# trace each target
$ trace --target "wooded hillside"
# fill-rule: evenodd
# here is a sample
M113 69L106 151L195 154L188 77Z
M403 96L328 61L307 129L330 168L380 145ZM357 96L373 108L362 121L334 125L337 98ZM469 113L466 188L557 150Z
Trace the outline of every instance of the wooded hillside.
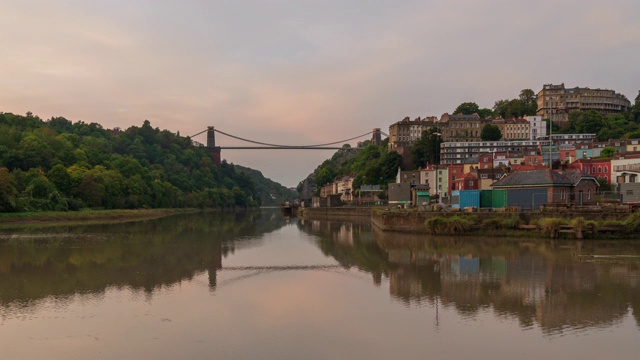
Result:
M224 162L217 167L205 147L193 144L190 138L152 127L149 121L144 121L141 127L133 126L123 131L118 129L106 130L99 124L79 121L74 123L62 117L56 117L45 121L29 113L25 116L8 113L0 113L0 212L51 210L64 211L89 207L94 208L227 207L237 206L241 207L256 206L260 204L254 183L245 175L235 171L233 166Z

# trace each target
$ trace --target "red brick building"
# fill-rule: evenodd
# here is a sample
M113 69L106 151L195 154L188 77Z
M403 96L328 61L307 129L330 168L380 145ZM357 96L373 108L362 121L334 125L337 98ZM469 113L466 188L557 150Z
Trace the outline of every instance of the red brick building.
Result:
M580 170L585 173L589 175L593 176L601 183L611 184L612 176L611 158L606 158L586 159L582 158L575 161L567 166L568 169L575 169Z

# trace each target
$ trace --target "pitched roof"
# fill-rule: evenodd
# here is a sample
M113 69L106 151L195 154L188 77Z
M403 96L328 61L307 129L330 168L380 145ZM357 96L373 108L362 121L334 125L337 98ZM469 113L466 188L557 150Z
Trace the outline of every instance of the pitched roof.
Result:
M578 169L569 169L571 170L566 170L562 172L562 175L566 177L572 181L574 185L575 185L582 180L588 179L592 179L594 181L599 184L597 180L594 176L587 174Z
M504 187L528 185L537 186L547 185L556 186L570 186L574 184L572 180L555 171L543 170L531 170L529 171L517 171L508 175L491 185L493 187Z
M531 186L572 186L583 180L589 179L594 181L599 185L597 179L593 176L585 173L578 169L566 170L562 172L546 170L535 170L517 171L508 175L490 186L494 187Z

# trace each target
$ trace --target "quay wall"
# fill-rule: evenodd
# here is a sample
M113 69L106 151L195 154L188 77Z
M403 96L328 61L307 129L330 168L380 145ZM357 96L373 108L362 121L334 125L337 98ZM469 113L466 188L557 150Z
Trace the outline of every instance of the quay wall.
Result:
M365 219L368 221L371 217L372 213L375 208L369 207L320 207L318 208L299 208L297 214L299 218L314 220L319 220L350 221L357 219L360 221Z
M427 212L409 211L405 212L391 211L374 211L371 218L371 224L384 231L389 231L409 233L427 233L425 222L428 218L437 217L468 216L473 215L478 217L481 222L486 219L496 218L496 216L517 217L521 219L523 224L530 224L541 218L558 218L567 220L571 220L578 217L582 217L586 220L619 220L628 216L628 213L594 212L489 212L475 212L471 213L459 212Z
M298 210L298 217L311 220L350 221L371 221L372 225L383 231L410 233L428 233L424 222L431 217L476 216L480 221L497 217L495 216L519 217L523 224L530 224L541 218L558 218L569 220L579 217L583 217L587 220L620 220L626 218L630 213L602 211L596 212L573 211L539 212L439 212L408 210L401 210L384 208L358 207L337 207L333 208L306 208Z

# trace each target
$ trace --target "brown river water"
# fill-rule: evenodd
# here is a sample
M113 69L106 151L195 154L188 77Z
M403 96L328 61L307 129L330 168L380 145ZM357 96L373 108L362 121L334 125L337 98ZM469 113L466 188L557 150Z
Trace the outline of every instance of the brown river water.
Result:
M83 226L32 227L0 230L0 359L472 359L637 359L640 355L640 241L559 241L470 237L456 238L381 233L366 223L326 222L283 218L277 209L242 213L207 212L120 224Z

